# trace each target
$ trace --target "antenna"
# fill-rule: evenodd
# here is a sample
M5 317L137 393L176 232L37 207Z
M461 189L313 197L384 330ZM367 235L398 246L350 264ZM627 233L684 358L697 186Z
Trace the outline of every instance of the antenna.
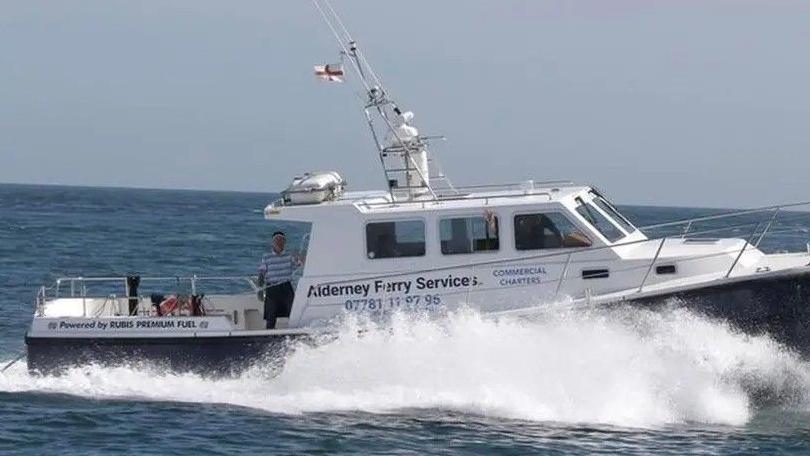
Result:
M366 120L375 144L378 150L388 190L392 200L405 199L410 200L429 195L435 200L440 198L441 189L435 183L444 181L445 187L454 193L458 193L444 174L433 157L429 157L428 141L437 137L420 136L418 129L412 125L413 113L409 111L403 111L389 96L380 79L373 69L337 13L328 0L311 0L341 48L341 54L347 57L365 92L364 109ZM437 171L431 174L431 165Z

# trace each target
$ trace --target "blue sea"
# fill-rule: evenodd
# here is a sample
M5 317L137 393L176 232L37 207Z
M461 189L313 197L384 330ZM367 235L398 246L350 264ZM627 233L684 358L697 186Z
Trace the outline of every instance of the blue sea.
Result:
M277 377L257 368L235 378L216 379L137 368L76 367L60 377L29 376L23 359L0 374L0 454L183 454L673 454L810 454L810 363L765 336L746 336L723 323L673 307L654 312L622 309L581 312L560 309L547 318L532 321L487 319L470 310L452 313L440 321L394 317L389 327L368 331L361 337L348 321L331 342L294 351ZM273 194L0 185L0 360L4 366L24 349L23 339L33 311L36 288L61 276L119 276L134 272L151 275L252 275L275 227L262 219L262 208L274 198ZM622 207L633 221L641 225L719 212L715 209ZM803 248L810 222L793 219L790 223L800 234L776 234L767 249Z

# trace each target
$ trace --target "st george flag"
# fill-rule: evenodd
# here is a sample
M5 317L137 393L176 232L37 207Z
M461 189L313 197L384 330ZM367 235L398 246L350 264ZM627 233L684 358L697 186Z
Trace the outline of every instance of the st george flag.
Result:
M342 64L327 64L325 65L315 65L314 69L316 77L320 80L335 82L344 82L344 72Z

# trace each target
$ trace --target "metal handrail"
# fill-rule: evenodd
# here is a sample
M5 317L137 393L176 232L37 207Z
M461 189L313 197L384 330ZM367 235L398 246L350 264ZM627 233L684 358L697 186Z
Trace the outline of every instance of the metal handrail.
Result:
M675 226L690 223L727 218L744 215L766 212L773 210L781 210L785 208L804 206L810 206L810 201L803 202L800 202L769 206L762 207L758 208L746 209L707 216L698 217L663 223L650 225L639 227L640 230L653 229L670 226Z
M558 180L538 181L532 180L521 182L517 182L497 184L484 184L460 186L454 187L458 190L472 190L491 189L496 190L501 189L501 190L518 188L530 182L536 187L539 186L555 186L574 185L574 182L570 180Z
M150 281L182 281L201 280L212 281L239 280L249 278L251 276L199 276L194 275L190 276L139 276L141 281L147 280ZM76 277L61 277L56 280L59 281L65 282L73 280L78 282L82 281L89 282L95 282L116 281L125 280L127 276L111 276L107 277L103 276L85 277L80 276Z
M535 189L517 193L490 195L463 194L459 195L443 196L433 199L416 199L396 201L382 201L372 202L364 201L355 203L361 206L370 208L377 207L387 207L408 206L412 205L416 206L420 205L424 207L427 204L438 204L450 201L471 201L484 200L486 205L492 199L498 199L513 198L523 196L542 196L547 197L550 202L553 198L551 192L542 192Z
M751 234L749 238L747 238L743 246L725 275L726 278L729 278L732 272L744 253L746 249L756 235L758 230L761 225L761 221L754 229Z
M642 292L645 284L649 275L653 268L661 252L667 238L662 238L655 255L650 264L638 288L638 292Z
M60 296L60 289L63 284L70 284L70 297L76 297L75 285L81 285L81 292L78 297L87 297L86 284L112 283L121 282L126 293L126 276L116 277L108 276L110 277L61 277L56 279L53 286L49 287L42 286L39 290L37 300L43 302L49 299L48 294L48 290L53 290L53 294L52 299ZM194 276L140 276L140 282L164 282L185 283L189 284L191 288L192 294L196 294L196 287L199 282L232 281L245 281L255 292L256 288L251 276Z
M755 245L757 248L764 238L774 222L781 208L776 208L778 209L775 209L771 218L757 241Z
M559 279L555 292L554 298L556 299L561 289L563 283L566 278L573 254L574 253L569 253L567 257L565 265Z

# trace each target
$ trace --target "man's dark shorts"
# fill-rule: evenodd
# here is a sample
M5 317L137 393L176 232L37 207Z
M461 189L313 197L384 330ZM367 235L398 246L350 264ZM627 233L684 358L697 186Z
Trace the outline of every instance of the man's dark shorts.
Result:
M264 319L266 320L268 329L274 328L278 317L285 318L290 316L291 309L294 298L294 291L290 282L283 282L283 283L268 287L265 292L264 307Z

